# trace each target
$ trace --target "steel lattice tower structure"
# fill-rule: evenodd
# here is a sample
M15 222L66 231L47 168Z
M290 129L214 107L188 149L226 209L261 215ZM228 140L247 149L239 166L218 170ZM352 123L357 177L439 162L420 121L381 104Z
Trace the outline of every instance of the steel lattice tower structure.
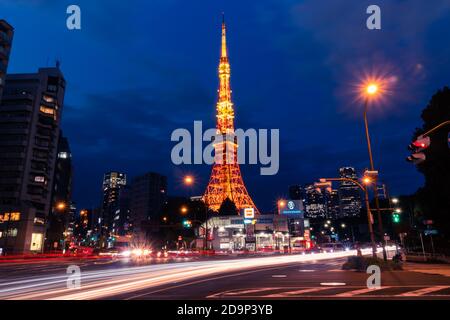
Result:
M217 114L217 133L222 137L221 141L215 141L214 145L215 153L215 162L213 166L210 179L204 195L205 202L210 209L218 211L223 201L228 198L234 202L238 210L251 207L254 208L256 213L259 213L247 191L242 178L237 156L237 151L238 145L234 130L234 110L231 98L230 77L231 73L226 42L226 29L225 22L223 19L222 26L221 51L220 61L218 71L219 80L218 101L216 106Z

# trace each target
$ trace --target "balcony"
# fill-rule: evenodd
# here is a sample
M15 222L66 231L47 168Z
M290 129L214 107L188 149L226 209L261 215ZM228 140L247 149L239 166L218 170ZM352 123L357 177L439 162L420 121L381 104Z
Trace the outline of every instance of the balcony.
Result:
M30 104L31 105L26 104L12 105L8 105L8 104L6 100L8 99L4 98L8 96L4 95L3 98L3 103L1 109L1 111L25 111L32 112L33 108L34 107Z
M0 58L3 59L8 60L9 56L9 49L7 49L4 47L0 46Z
M1 127L0 125L0 134L20 134L27 135L29 132L29 128L13 128Z
M11 44L12 40L10 36L6 33L4 31L0 31L0 40L1 40L5 43L9 45Z

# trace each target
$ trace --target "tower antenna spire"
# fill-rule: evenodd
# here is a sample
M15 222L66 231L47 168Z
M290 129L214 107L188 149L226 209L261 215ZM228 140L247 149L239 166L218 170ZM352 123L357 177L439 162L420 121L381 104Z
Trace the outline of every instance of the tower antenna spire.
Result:
M226 36L226 27L225 23L224 12L222 12L222 37L221 54L221 58L227 58L227 53Z

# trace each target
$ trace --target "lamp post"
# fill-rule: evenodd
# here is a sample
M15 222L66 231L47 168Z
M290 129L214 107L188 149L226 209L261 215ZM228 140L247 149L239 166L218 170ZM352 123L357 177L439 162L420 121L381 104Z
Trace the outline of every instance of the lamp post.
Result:
M365 133L366 137L369 156L370 164L371 171L375 171L374 166L372 151L371 146L371 141L369 132L367 114L369 102L369 97L373 96L377 94L379 90L379 85L375 83L371 83L367 85L366 90L367 96L366 94L363 116L364 114ZM377 181L376 176L374 179L374 194L376 210L377 210L378 226L381 243L383 243L383 234L384 236L382 220L380 209L378 194ZM386 262L387 258L386 250L384 245L382 245L383 253L383 258Z
M203 202L204 202L205 210L205 219L204 238L204 250L206 251L208 248L208 238L207 240L208 234L208 205L206 201L206 199L204 199ZM184 185L189 187L193 185L195 181L194 177L190 175L186 175L183 179L183 181Z

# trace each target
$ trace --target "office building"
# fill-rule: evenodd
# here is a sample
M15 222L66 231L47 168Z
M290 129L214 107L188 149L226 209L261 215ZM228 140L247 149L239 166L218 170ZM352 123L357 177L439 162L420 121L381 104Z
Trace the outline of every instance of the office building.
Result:
M133 236L138 240L148 239L150 233L147 227L151 226L154 221L159 221L161 215L165 204L167 200L167 178L164 176L154 172L150 172L143 175L136 177L132 180L131 191L131 217L130 217L133 230Z
M319 189L314 186L314 184L309 184L304 187L304 193L305 199L304 203L305 209L305 214L307 218L313 219L323 219L327 218L327 205L326 194Z
M338 191L339 193L340 211L339 216L340 218L355 217L360 215L361 207L361 191L358 186L353 183L349 181L341 181ZM341 178L344 178L357 180L358 177L354 168L352 167L344 167L339 169L339 174Z

